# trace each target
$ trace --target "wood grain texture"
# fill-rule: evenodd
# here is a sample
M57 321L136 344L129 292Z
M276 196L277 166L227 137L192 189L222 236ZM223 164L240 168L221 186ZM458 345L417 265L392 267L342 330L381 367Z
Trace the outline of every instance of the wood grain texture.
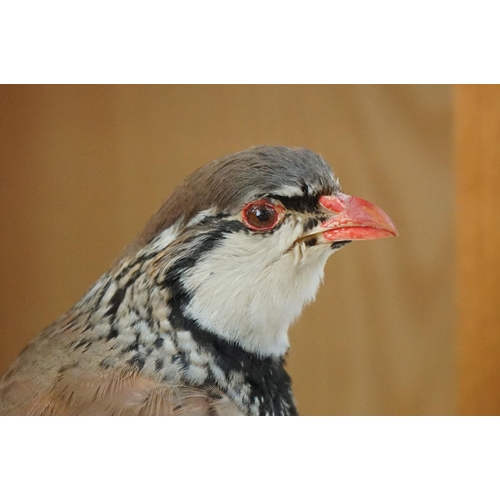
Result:
M1 221L0 372L31 338L77 301L139 231L169 193L190 172L214 158L258 144L276 144L307 147L324 155L340 178L345 192L371 200L391 215L401 233L398 239L353 243L330 259L317 301L308 308L291 332L292 349L289 364L300 413L314 415L351 414L446 414L455 413L454 259L451 94L448 86L4 86L0 88Z
M458 245L458 294L459 308L458 321L459 343L459 408L462 415L500 415L500 176L500 85L459 85L456 90L456 146L458 181L457 227Z

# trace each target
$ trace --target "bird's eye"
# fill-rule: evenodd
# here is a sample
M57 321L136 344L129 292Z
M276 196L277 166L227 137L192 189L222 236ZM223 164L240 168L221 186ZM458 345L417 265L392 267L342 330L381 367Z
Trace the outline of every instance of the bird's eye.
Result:
M242 215L243 221L247 227L253 230L270 230L277 224L280 218L280 213L278 207L266 200L258 200L248 204L243 208Z

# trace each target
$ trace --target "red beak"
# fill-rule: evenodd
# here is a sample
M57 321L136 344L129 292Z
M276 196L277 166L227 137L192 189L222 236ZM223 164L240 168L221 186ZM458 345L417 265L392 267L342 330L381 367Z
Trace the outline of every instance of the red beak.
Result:
M323 235L327 241L357 240L364 240L381 238L391 236L397 236L398 232L394 224L387 214L375 205L363 199L349 196L344 194L339 194L335 196L321 196L318 201L323 207L333 214L331 218L321 224L320 228L324 229Z

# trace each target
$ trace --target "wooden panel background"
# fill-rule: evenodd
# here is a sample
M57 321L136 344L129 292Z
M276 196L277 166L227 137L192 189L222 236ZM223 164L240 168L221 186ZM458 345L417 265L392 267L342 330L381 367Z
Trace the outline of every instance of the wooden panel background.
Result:
M350 414L444 414L455 413L456 389L454 322L454 252L451 89L447 86L7 86L0 87L1 243L0 371L4 370L24 345L41 329L72 305L112 262L178 182L190 172L213 158L258 144L303 145L323 154L340 177L345 192L375 201L393 217L400 231L400 238L352 244L335 255L327 265L325 282L317 299L292 329L292 350L289 363L300 413L315 415Z
M471 85L458 87L456 93L456 148L458 172L458 200L457 209L459 312L459 385L460 389L459 412L468 415L500 415L500 107L500 85Z

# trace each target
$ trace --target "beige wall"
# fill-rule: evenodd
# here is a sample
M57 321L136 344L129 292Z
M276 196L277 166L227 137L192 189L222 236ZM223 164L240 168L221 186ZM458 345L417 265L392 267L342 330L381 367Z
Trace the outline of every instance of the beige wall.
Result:
M373 200L393 217L401 233L398 239L354 243L331 258L317 301L308 308L292 331L292 349L289 364L301 414L449 414L455 412L454 265L453 178L451 160L451 89L447 86L71 86L5 87L0 87L0 221L1 292L0 301L0 372L35 334L71 306L108 266L180 180L205 162L227 153L263 143L306 146L324 155L339 176L346 192Z

